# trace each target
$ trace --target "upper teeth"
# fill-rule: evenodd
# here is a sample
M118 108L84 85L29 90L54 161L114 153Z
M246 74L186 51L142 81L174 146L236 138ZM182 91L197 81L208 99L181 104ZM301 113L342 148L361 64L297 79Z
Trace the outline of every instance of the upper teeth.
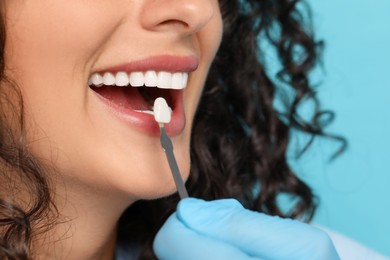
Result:
M134 72L128 73L120 71L116 73L106 72L104 74L96 73L92 74L88 81L89 85L93 85L98 87L104 85L114 85L122 87L126 86L139 87L143 86L152 87L156 87L164 89L183 89L187 86L188 73L184 72L170 72L162 71L158 72L150 70L145 72Z

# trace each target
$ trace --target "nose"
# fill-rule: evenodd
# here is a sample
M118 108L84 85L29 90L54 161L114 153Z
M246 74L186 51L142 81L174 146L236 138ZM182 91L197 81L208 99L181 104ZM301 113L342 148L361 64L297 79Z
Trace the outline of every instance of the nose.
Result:
M215 7L212 2L216 0L147 0L142 11L141 20L142 26L148 30L159 31L167 31L172 30L190 34L199 31L207 25L214 15Z

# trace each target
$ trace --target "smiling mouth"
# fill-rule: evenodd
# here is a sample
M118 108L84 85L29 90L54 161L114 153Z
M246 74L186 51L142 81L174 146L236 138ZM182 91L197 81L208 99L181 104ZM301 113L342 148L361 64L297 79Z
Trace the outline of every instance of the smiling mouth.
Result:
M166 99L169 106L173 109L175 108L175 98L179 92L187 86L188 72L173 72L159 71L159 72L150 70L145 72L133 72L129 73L123 72L119 72L113 73L109 72L92 74L88 82L91 89L106 99L121 107L139 112L149 113L152 109L154 100L158 97L162 97Z

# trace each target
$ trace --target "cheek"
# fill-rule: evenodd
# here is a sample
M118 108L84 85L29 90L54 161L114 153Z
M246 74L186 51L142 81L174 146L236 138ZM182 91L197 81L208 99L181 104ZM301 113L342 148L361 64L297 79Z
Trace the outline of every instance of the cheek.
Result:
M219 47L221 43L223 32L223 23L220 11L219 10L218 4L216 1L215 6L215 12L213 17L209 24L198 34L201 56L204 64L202 69L206 70L206 74L208 72L211 65L214 59Z
M218 1L216 1L215 6L215 14L209 26L209 32L204 37L208 38L207 47L211 50L213 50L212 56L214 57L220 45L222 39L223 31L223 21L221 13L219 6Z
M191 115L190 122L191 123L201 96L202 91L211 65L214 59L221 42L223 30L222 19L219 12L217 12L213 19L207 27L199 33L198 37L199 41L199 45L201 56L201 63L196 72L191 79L192 85L188 89L185 94L186 96L186 100L190 100L189 104L187 108L188 115Z
M87 97L87 81L89 64L93 62L95 53L104 42L117 23L118 18L102 6L102 2L89 6L86 1L53 1L43 0L39 1L26 0L22 1L8 1L5 6L7 38L5 53L5 58L7 62L7 68L6 73L9 78L13 79L21 91L25 105L25 114L30 142L50 136L61 136L58 132L65 132L68 128L77 126L69 126L63 122L85 122L86 114L82 115L83 103ZM104 16L102 10L107 10ZM103 18L96 19L99 15Z
M7 42L6 46L7 64L10 69L17 68L30 72L34 72L36 77L44 73L46 77L50 77L50 73L54 73L60 71L64 74L76 73L82 70L86 65L85 60L93 59L93 54L99 46L103 44L117 23L118 18L108 10L106 13L102 13L105 7L98 3L89 6L87 1L54 1L44 0L38 1L27 0L23 1L10 1L6 3L5 11L7 22Z

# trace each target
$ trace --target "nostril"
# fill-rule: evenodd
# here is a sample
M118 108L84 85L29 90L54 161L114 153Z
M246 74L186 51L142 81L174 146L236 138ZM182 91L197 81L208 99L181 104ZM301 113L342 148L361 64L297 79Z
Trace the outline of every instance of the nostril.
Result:
M180 30L181 29L186 29L190 26L185 22L180 20L174 19L169 19L171 20L167 20L160 23L160 27L173 27Z
M189 25L185 22L177 19L171 19L161 22L161 25L170 24L176 24L187 27Z

